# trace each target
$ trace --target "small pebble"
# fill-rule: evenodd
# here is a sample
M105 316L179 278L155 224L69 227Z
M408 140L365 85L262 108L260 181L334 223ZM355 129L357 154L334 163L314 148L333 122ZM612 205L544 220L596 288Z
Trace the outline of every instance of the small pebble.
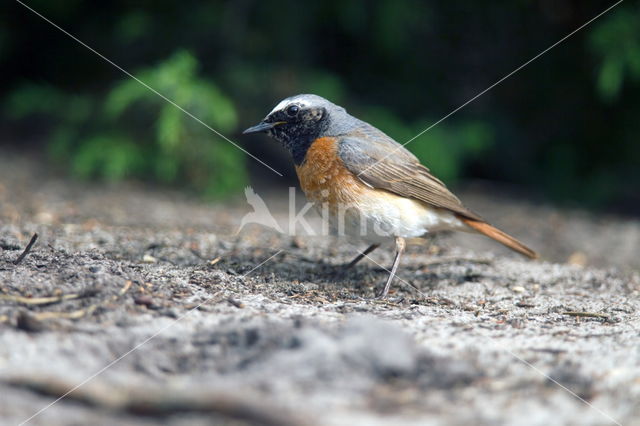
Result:
M139 305L143 305L148 307L153 304L153 301L150 295L139 295L134 298L134 303Z
M567 260L567 263L571 265L579 266L583 267L586 266L587 262L587 257L585 253L579 251L571 254Z
M145 263L156 263L157 261L157 259L151 255L145 254L142 259L142 262Z

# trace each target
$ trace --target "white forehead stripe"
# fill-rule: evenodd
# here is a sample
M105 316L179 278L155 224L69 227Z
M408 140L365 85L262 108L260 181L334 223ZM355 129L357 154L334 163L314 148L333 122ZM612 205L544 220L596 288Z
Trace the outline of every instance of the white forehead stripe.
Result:
M273 110L267 115L269 115L277 111L282 110L287 106L290 104L297 104L303 107L307 107L311 104L308 102L304 100L300 99L293 98L295 99L286 99L282 101L277 105L273 108Z

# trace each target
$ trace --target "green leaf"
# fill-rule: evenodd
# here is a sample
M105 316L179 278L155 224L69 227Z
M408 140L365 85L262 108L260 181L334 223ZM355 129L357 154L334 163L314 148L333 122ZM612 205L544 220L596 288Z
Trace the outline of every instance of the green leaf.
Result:
M624 71L623 63L612 58L605 61L601 67L598 82L598 90L603 99L608 100L614 99L618 94L622 86Z
M162 108L156 124L157 126L157 139L161 150L165 152L170 152L174 151L181 141L182 129L182 121L184 113L172 105L168 104Z

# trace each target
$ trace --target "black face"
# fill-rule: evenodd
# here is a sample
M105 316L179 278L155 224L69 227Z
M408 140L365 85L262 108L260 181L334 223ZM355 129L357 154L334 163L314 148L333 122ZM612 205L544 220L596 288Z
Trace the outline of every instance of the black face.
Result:
M253 133L264 132L282 143L291 153L296 164L301 164L308 148L314 140L321 136L322 132L326 126L327 112L324 107L320 107L306 106L300 103L292 102L281 109L272 113L257 125L247 129L243 132L244 134Z
M268 116L264 121L267 123L279 123L267 131L269 135L284 143L316 132L323 117L326 112L324 108L305 107L299 104L294 103L288 105L282 110L277 111Z

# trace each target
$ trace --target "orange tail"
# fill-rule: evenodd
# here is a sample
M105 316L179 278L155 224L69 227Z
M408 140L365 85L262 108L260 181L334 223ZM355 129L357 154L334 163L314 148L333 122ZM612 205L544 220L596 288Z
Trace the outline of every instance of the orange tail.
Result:
M477 231L489 237L511 249L518 252L527 257L534 259L539 257L537 253L529 248L519 241L500 230L485 222L471 219L459 216L459 219L463 221L467 225Z

